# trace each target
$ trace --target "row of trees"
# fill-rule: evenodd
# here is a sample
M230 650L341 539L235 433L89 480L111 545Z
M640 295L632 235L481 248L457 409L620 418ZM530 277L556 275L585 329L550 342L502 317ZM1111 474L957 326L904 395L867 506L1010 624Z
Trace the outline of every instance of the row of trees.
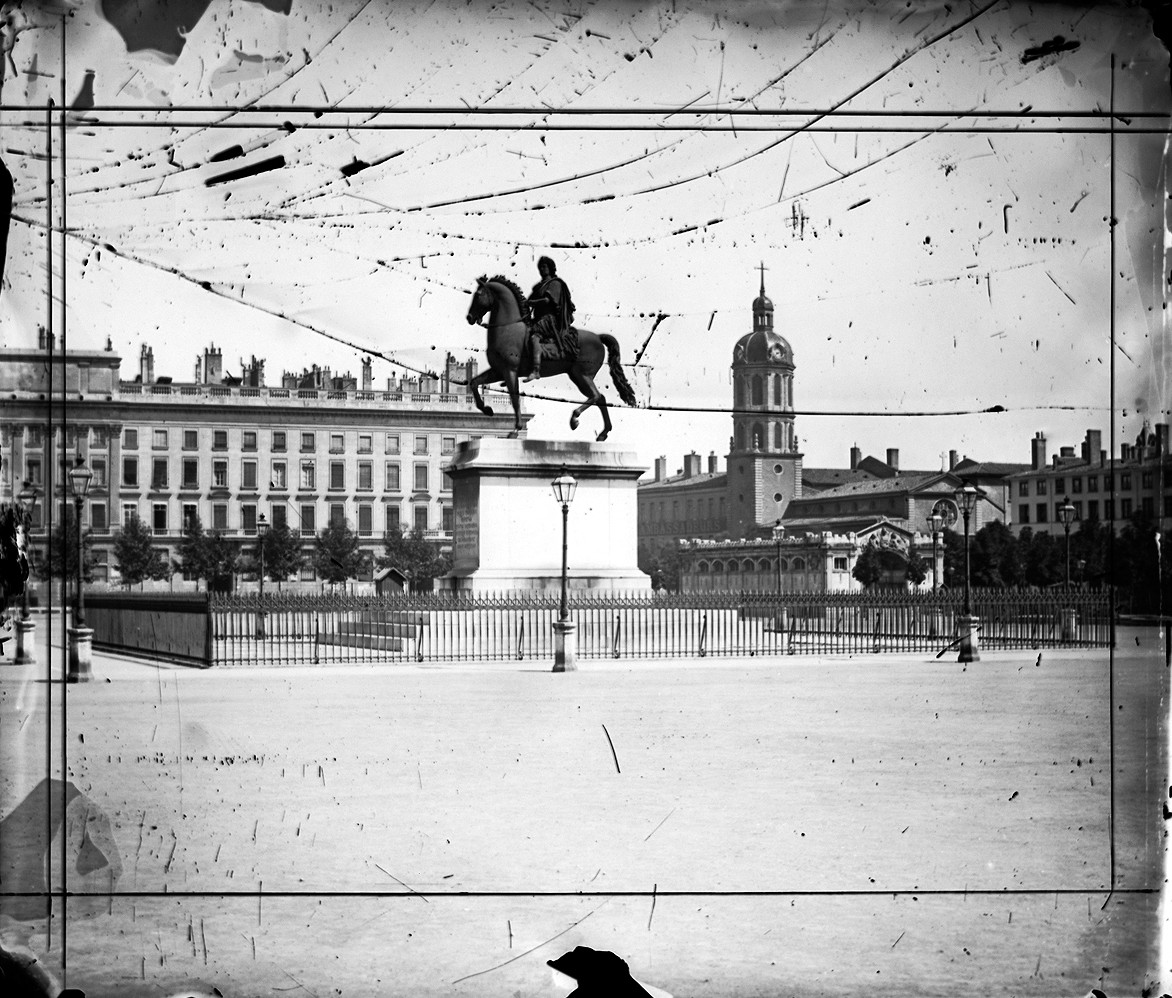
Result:
M244 542L232 539L217 531L205 531L198 515L187 523L172 561L147 526L136 516L125 524L115 539L113 550L123 586L137 585L149 580L167 580L177 571L186 577L203 581L210 591L229 591L237 574L260 576L263 548L264 577L280 583L311 564L320 579L335 584L356 578L371 568L369 552L362 551L359 538L345 521L333 521L316 536L312 549L307 550L298 536L284 524L270 528L262 538ZM384 539L384 553L373 560L377 568L394 567L404 575L412 591L430 589L434 579L450 570L450 556L415 530L409 534L389 533ZM66 516L53 530L47 557L38 561L37 570L39 577L76 578L79 552L75 511L66 506ZM92 580L95 563L92 531L84 530L80 549L84 579Z
M1153 519L1140 513L1135 515L1116 533L1099 521L1083 520L1069 535L1069 580L1072 586L1098 588L1113 585L1119 594L1121 606L1135 613L1167 612L1172 605L1172 567L1164 553L1172 549L1172 530L1161 533ZM969 537L970 585L981 587L1050 587L1063 584L1067 577L1067 550L1065 536L1033 531L1025 526L1016 537L1004 524L994 522ZM963 535L944 531L944 583L952 588L964 586L964 562Z

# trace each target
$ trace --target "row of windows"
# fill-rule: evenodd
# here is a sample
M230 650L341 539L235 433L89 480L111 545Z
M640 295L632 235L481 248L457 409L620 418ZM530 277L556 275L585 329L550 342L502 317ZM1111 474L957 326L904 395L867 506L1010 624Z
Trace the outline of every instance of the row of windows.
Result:
M1033 523L1042 524L1050 522L1061 523L1061 500L1053 503L1053 512L1051 517L1050 503L1037 503L1032 507L1027 503L1018 504L1018 523L1024 525L1031 524L1031 511L1034 516ZM1122 498L1120 502L1118 518L1126 520L1132 516L1136 509L1132 498ZM1139 510L1147 517L1155 516L1155 504L1154 497L1146 496L1140 499ZM1094 521L1099 519L1100 507L1098 500L1086 500L1086 519ZM1109 521L1116 519L1115 508L1111 499L1102 500L1102 518ZM1084 519L1083 501L1079 500L1070 500L1076 522ZM1172 494L1163 498L1163 516L1172 516Z
M697 517L703 518L706 514L709 519L725 516L725 498L709 498L696 500L686 500L683 507L686 519L691 520ZM667 501L645 503L640 510L640 519L644 522L663 522L667 520ZM671 500L671 520L680 520L681 500Z
M195 491L201 487L200 460L196 458L182 458L178 488ZM170 463L167 458L151 459L149 486L153 491L171 488ZM312 459L302 459L296 469L298 490L315 490L318 486L317 463ZM269 469L268 488L279 491L289 489L290 468L285 460L272 460ZM245 491L256 491L259 485L259 462L245 459L240 462L239 489ZM137 488L148 483L140 480L140 463L138 457L123 457L121 485L126 488ZM347 467L345 461L330 461L328 467L328 490L339 491L347 489ZM212 459L210 488L230 488L228 459ZM356 491L374 491L374 462L361 461L357 463ZM398 462L385 462L382 484L384 491L393 492L401 490L401 470ZM108 488L108 466L105 458L91 458L89 464L93 474L91 488ZM413 489L418 492L429 491L432 470L427 463L416 463L413 468ZM29 457L25 463L25 479L38 488L43 486L43 464L41 459ZM451 479L447 472L440 470L440 492L451 491ZM66 468L63 463L58 480L65 480Z
M697 563L697 572L701 574L718 574L726 572L736 573L757 572L775 572L779 571L777 560L768 558L743 558L745 559L717 560L710 562L702 560ZM807 567L814 568L814 564L808 566L805 558L799 556L791 559L782 558L780 562L780 571L806 571ZM846 571L848 559L843 556L834 558L834 571Z
M772 397L774 405L780 406L792 403L792 388L788 377L781 375L754 375L749 381L747 393L744 380L737 378L734 387L734 403L737 408L743 408L746 404L746 394L752 400L747 403L756 406L764 405L768 390L767 381L772 381Z
M287 526L307 537L314 536L319 528L316 504L301 504L295 507L275 503L270 506L268 522L273 527ZM220 531L239 530L247 534L256 534L259 510L258 504L240 503L238 520L231 517L229 503L214 503L211 507L211 522L203 524L205 528ZM167 503L148 504L144 521L155 533L183 530L200 511L196 504L182 504L180 524L172 525L171 506ZM83 525L100 534L109 532L108 503L91 501L87 523L83 516ZM373 536L375 528L375 503L359 503L356 508L356 529L360 536ZM384 503L381 527L386 531L401 531L405 526L402 507L397 503ZM425 504L414 504L411 509L411 527L423 531L432 529L430 507ZM135 517L143 517L138 503L123 503L121 507L121 524L126 527ZM453 508L449 505L440 506L440 529L448 534L453 530ZM347 521L344 504L336 503L328 506L326 523ZM34 530L42 526L41 506L34 508L33 521ZM59 507L57 522L64 522L64 509Z
M199 450L201 430L195 429L171 430L167 428L154 428L143 435L143 442L149 439L151 450L165 450L170 448L174 434L184 450ZM301 453L315 453L318 446L318 433L311 431L293 433L283 430L271 430L269 443L271 452L282 453L290 449L290 437L298 438ZM383 454L396 455L401 453L401 434L358 432L355 436L356 454L373 454L376 437L382 437ZM104 449L109 446L110 434L106 427L92 427L89 432L88 444L91 449ZM30 448L41 448L44 444L44 428L40 425L27 425L25 429L25 445ZM246 452L258 450L259 435L262 431L242 429L239 449ZM347 433L343 432L327 432L329 453L345 453ZM130 451L140 448L140 431L136 428L125 428L122 435L122 449ZM412 437L413 455L431 454L431 437L426 434L417 434ZM229 450L229 430L214 429L203 433L212 432L212 450ZM449 455L455 452L457 437L453 435L440 436L440 455ZM77 430L68 427L65 438L66 449L73 450L77 443Z
M1080 494L1084 492L1084 481L1086 492L1094 493L1100 491L1100 475L1089 475L1084 478L1080 476L1072 476L1069 481L1071 494ZM1035 496L1047 495L1048 484L1052 482L1054 495L1062 495L1067 493L1067 480L1064 476L1051 479L1038 479L1033 484ZM1132 472L1120 472L1119 487L1122 491L1133 489L1134 478ZM1139 476L1141 489L1152 489L1154 482L1153 471L1142 471ZM1030 496L1031 484L1029 480L1018 482L1018 496L1023 498ZM1106 473L1101 476L1102 480L1102 491L1108 492L1112 491L1113 477L1111 473Z

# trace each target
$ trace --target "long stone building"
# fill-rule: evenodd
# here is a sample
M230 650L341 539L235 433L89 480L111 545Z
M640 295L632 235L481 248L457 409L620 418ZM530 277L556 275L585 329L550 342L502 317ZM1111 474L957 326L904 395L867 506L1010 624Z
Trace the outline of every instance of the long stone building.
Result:
M121 358L111 350L54 352L42 336L41 349L0 349L0 446L5 457L0 494L10 499L27 479L40 493L32 542L43 558L50 514L59 523L69 497L66 473L79 453L94 473L81 523L93 531L97 581L119 581L113 546L118 530L135 515L153 530L158 546L173 558L185 524L197 514L205 528L242 541L255 536L259 516L299 531L307 546L329 521L342 518L357 532L369 562L381 552L387 531L417 529L440 543L450 543L453 526L451 485L444 470L460 441L512 430L512 416L486 417L477 410L464 385L475 372L475 361L459 363L449 355L441 375L390 379L384 388L374 388L371 361L363 360L359 379L320 368L282 375L280 387L265 384L264 360L241 361L239 376L225 374L222 351L211 345L197 360L194 379L186 382L155 374L152 347L143 345L135 377L122 377ZM306 568L301 581L313 581L313 568Z

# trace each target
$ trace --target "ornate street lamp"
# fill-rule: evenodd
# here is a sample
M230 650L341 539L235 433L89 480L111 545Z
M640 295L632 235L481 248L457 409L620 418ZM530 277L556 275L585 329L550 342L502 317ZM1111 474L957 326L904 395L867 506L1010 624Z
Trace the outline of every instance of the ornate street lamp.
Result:
M1058 509L1058 513L1064 528L1065 540L1065 556L1064 589L1069 591L1070 585L1070 528L1075 516L1075 510L1068 496L1064 496L1063 503Z
M75 458L75 463L68 473L70 491L74 500L77 531L77 591L73 627L70 631L69 657L67 682L85 682L91 680L92 644L93 631L85 625L84 589L84 556L82 522L82 511L93 477L93 472L84 462L79 450Z
M943 527L944 517L940 514L934 512L928 519L931 531L932 539L932 559L933 593L938 591L939 583L937 566L938 552L938 539Z
M782 543L785 531L781 519L778 519L773 529L773 538L775 542L777 550L776 577L777 575L777 591L780 596L782 589L782 572L781 568L782 552Z
M256 635L259 640L265 638L265 612L263 599L264 595L265 565L265 541L269 526L263 513L258 516L257 527L258 542L260 557L259 586L259 597L260 605L258 613Z
M979 651L977 635L978 619L972 615L970 596L970 578L969 539L970 521L980 497L979 491L966 481L962 488L955 492L955 500L960 510L964 525L964 612L960 622L961 634L959 662L979 661Z
M560 475L551 484L554 499L562 506L562 544L561 593L559 617L554 626L555 636L555 661L553 671L573 671L576 667L576 650L574 638L574 624L569 620L568 601L568 559L568 513L578 482L563 466Z
M16 624L16 645L14 663L21 664L35 662L35 644L33 639L34 623L30 618L28 589L31 582L32 547L30 541L31 523L39 492L27 479L16 497L16 503L21 516L21 526L25 533L25 544L30 564L30 577L25 583L22 595L21 612Z

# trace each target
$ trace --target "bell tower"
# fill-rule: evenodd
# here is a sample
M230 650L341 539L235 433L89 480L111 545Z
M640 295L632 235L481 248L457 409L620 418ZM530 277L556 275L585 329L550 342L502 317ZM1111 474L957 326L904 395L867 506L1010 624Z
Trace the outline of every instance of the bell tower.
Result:
M790 343L774 330L774 305L765 293L764 275L766 267L760 264L760 291L752 306L752 330L735 343L732 364L733 396L733 431L728 458L728 494L726 500L729 534L733 537L749 536L757 528L770 528L782 516L790 500L801 495L801 456L794 427L793 394L794 361Z

